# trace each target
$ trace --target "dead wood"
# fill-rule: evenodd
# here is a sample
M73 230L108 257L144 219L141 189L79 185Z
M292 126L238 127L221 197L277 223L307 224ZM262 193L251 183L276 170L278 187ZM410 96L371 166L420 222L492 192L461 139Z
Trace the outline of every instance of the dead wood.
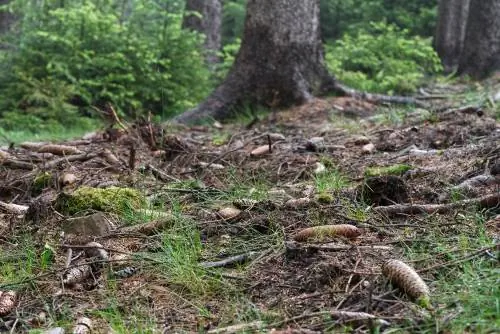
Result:
M0 201L0 210L11 214L21 215L26 213L27 212L29 207L27 206L14 204L12 203L7 203Z
M33 170L36 166L31 163L27 162L18 160L12 158L8 158L0 162L0 166L4 166L12 169L16 169Z
M227 258L219 261L211 262L204 262L200 263L200 266L204 268L215 268L228 266L247 261L252 258L259 254L259 252L249 252L247 253L238 255L230 257Z
M498 193L477 198L464 200L455 203L445 204L430 204L414 205L410 204L408 205L402 204L374 207L372 211L389 216L403 215L420 214L446 213L454 210L472 206L478 206L482 208L491 208L500 206L500 193Z

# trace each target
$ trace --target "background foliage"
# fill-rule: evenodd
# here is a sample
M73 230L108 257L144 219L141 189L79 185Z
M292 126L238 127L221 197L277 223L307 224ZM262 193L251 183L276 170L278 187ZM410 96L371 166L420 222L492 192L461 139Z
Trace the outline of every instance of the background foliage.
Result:
M408 30L402 30L393 25L381 22L372 24L367 28L361 28L355 32L345 34L342 38L327 46L326 62L331 72L335 74L338 79L349 85L366 91L404 94L413 92L426 74L438 73L442 69L441 62L431 45L430 39L423 39L418 36L411 37Z
M221 64L211 73L204 64L202 46L203 36L181 29L185 1L177 0L12 0L9 6L0 9L11 11L17 18L11 32L0 35L0 127L7 130L20 128L34 132L53 129L65 129L69 124L79 127L90 127L94 123L84 116L94 116L97 109L102 109L109 103L124 115L132 117L150 111L161 117L167 117L197 105L227 73L239 48L244 23L246 0L225 0L223 10ZM379 92L400 93L412 92L425 74L439 71L439 63L429 44L434 30L437 0L425 0L414 2L399 0L321 0L321 28L326 46L328 66L340 79L357 88Z
M51 122L71 123L82 114L91 114L93 107L102 108L109 103L123 113L133 117L141 112L150 110L159 115L168 116L193 106L210 91L209 76L201 55L201 36L181 29L182 9L176 9L170 1L143 0L139 1L100 0L35 2L20 0L12 4L12 8L19 16L17 32L6 37L15 50L3 53L0 68L0 105L4 128L9 128L23 124L36 126L47 125Z

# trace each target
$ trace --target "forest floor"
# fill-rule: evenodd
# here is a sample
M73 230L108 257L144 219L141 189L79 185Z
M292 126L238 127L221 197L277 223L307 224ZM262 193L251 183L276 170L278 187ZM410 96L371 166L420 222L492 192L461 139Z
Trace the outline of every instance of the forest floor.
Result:
M344 97L323 98L289 110L237 119L231 124L212 124L189 127L158 126L143 120L54 145L46 143L22 143L0 149L0 332L61 333L56 327L95 333L289 333L374 332L481 333L500 331L498 251L500 236L500 102L494 96L500 89L499 79L473 87L466 84L434 85L424 91L431 108L380 106ZM391 258L411 265L429 288L430 305L414 299L415 277L404 283L397 276L412 277L401 268L393 276L381 267ZM330 224L350 224L315 233L304 228Z

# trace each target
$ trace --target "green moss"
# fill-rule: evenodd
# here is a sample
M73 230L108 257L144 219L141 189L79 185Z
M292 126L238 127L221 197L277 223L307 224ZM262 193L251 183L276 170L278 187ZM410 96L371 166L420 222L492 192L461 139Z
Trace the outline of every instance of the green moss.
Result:
M321 192L315 197L316 201L320 203L324 203L326 204L331 203L334 201L334 197L330 194L326 192Z
M99 188L81 187L71 194L61 194L57 200L57 207L64 213L72 214L86 210L91 209L108 212L118 213L119 214L133 209L137 209L143 206L146 202L144 196L138 191L134 189L113 187L103 189Z
M38 174L33 181L33 187L34 189L39 191L47 187L50 183L52 179L52 174L48 172L42 172Z
M412 166L404 164L396 164L398 165L394 165L385 167L367 167L364 173L366 177L370 177L386 175L401 175L406 172L412 169Z
M418 305L426 309L431 310L433 309L432 305L430 301L430 297L427 295L426 295L419 297L416 301Z

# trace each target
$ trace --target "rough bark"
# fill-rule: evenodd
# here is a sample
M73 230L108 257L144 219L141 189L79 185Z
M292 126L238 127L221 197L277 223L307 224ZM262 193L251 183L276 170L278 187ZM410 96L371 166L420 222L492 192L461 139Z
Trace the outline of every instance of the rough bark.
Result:
M206 60L208 64L214 64L219 61L217 54L221 47L221 33L222 11L222 7L221 0L186 0L186 14L183 23L183 28L190 29L201 33L205 35L205 41L204 46L207 51Z
M469 75L476 79L483 79L495 71L500 69L500 0L470 0L470 5L465 38L464 45L459 63L458 73L462 75Z
M317 0L292 1L286 0L248 0L244 32L240 49L235 61L224 82L202 103L196 108L176 117L177 121L188 122L211 117L218 119L224 119L231 115L235 107L244 103L265 105L272 107L283 107L305 102L328 85L333 86L334 81L326 69L319 30L319 5Z
M329 73L324 62L323 48L320 37L319 16L319 0L248 0L247 10L241 47L235 61L224 82L203 102L195 108L176 117L174 121L184 123L212 118L221 120L232 116L241 105L263 105L274 109L283 108L309 101L312 97L333 91L341 94L364 99L377 103L421 104L413 98L372 94L357 91L341 84Z
M460 55L462 50L465 36L468 13L470 0L440 0L438 8L438 18L437 27L435 35L434 44L436 50L441 59L445 72L450 73L456 70L460 59Z

